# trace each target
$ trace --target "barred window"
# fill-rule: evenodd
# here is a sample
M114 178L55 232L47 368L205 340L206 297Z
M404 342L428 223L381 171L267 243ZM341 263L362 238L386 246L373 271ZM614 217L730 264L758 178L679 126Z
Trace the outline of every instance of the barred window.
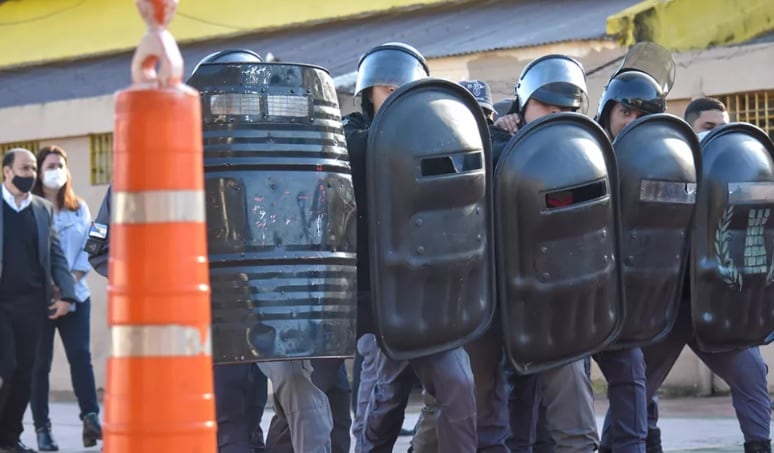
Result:
M101 134L90 134L90 157L91 179L91 185L97 185L108 184L112 178L113 137L113 133L105 133Z
M0 144L0 155L4 155L8 150L15 148L23 148L27 149L36 154L40 148L40 141L25 141L23 142L17 142Z
M726 105L731 121L735 121L748 122L757 126L764 130L774 139L774 90L765 90L730 94L717 97Z

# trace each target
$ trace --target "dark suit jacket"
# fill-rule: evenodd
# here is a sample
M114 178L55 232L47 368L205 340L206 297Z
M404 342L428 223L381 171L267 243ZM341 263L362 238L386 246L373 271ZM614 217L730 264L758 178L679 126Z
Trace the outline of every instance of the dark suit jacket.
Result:
M59 286L62 300L77 302L74 289L74 279L69 269L69 265L61 248L60 242L54 224L54 214L53 207L46 199L30 194L31 200L30 207L37 224L39 261L47 277L45 282L47 302L53 297L53 289L52 282ZM3 209L0 209L0 241L3 237ZM2 259L3 247L0 245L0 275L2 275ZM1 198L0 203L6 203Z

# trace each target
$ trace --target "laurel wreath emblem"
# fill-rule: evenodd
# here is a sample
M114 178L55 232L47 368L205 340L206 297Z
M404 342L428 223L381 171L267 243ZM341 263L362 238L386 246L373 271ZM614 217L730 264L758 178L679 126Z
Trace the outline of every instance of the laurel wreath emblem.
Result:
M733 215L734 209L734 205L729 205L724 211L718 223L716 230L714 244L715 251L720 261L720 265L717 267L723 281L728 285L737 287L738 291L742 292L743 278L735 264L730 254L729 247L730 238L731 234L728 230Z

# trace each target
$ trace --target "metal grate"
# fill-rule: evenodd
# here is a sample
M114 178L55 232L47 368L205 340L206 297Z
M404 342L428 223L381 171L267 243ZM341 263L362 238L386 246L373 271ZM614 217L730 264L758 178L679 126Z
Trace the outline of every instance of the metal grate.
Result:
M717 97L726 105L731 121L747 122L755 125L766 131L770 137L774 138L774 90L767 90L765 91L756 91L724 95Z
M27 149L36 154L40 147L40 141L26 141L24 142L17 142L0 144L0 155L4 155L8 150L15 148L23 148Z
M104 133L102 134L90 134L90 155L91 185L101 185L110 183L112 176L113 140L113 133Z

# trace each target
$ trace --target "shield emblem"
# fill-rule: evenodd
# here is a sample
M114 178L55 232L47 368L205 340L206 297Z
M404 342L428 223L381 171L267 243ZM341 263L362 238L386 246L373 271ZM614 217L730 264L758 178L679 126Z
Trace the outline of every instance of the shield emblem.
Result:
M491 322L494 311L494 287L491 196L491 145L486 121L475 98L460 85L439 79L423 79L403 86L392 94L380 109L370 128L366 155L372 298L373 313L377 335L386 354L395 360L404 360L444 351L466 343L484 332Z
M774 219L770 219L774 205L774 146L765 132L752 125L744 123L733 123L712 130L702 141L702 188L697 199L691 267L691 316L698 344L705 350L713 351L754 346L770 342L774 326Z
M596 123L581 114L557 113L542 118L521 129L506 146L495 169L495 194L497 273L498 295L507 354L515 369L522 373L533 373L573 361L602 349L617 337L623 318L623 295L618 263L619 236L618 180L614 152L606 134Z
M669 332L676 321L689 253L689 239L697 191L696 169L701 167L700 147L695 133L689 125L680 118L667 114L654 114L641 117L624 128L613 142L621 183L621 223L622 263L626 311L623 327L614 347L626 348L645 345L657 341Z

